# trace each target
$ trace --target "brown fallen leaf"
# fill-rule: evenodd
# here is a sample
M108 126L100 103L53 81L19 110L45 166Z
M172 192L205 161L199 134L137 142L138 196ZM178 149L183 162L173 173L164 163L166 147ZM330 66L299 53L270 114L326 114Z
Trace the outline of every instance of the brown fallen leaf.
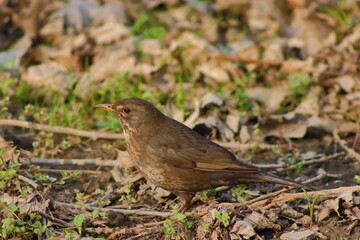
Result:
M275 115L267 117L261 118L259 122L259 127L261 131L261 135L263 138L267 136L275 136L285 138L302 138L305 134L307 130L307 118L302 114L295 113L291 112L284 115Z
M265 106L264 110L268 113L273 113L279 110L280 107L282 102L285 98L287 96L291 94L291 93L292 92L285 89L267 88L257 87L259 88L254 88L246 89L247 96L252 99L256 100L260 102Z
M67 89L70 87L71 77L69 74L67 69L62 65L56 62L49 62L29 67L26 72L22 76L22 80L27 82L36 86L46 86L58 91L63 94L67 94Z

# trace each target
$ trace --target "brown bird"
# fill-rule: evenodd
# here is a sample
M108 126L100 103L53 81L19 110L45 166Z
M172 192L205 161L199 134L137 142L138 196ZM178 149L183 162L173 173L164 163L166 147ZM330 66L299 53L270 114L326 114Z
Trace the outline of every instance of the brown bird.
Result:
M201 135L183 124L163 114L149 102L145 100L137 98L127 98L112 104L99 104L94 107L107 111L115 113L118 117L124 130L127 147L130 157L134 164L146 179L158 186L170 191L179 196L181 200L184 204L181 210L185 211L190 205L191 200L196 192L220 186L228 186L250 182L268 182L308 189L312 190L315 189L298 182L283 178L264 172L252 165L237 159L231 152Z

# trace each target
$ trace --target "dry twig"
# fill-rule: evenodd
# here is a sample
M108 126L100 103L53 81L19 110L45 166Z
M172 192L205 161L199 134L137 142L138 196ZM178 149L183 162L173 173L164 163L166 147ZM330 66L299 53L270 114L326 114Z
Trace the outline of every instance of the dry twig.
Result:
M64 221L60 219L54 217L41 211L38 211L39 215L43 216L43 217L48 219L54 223L54 224L64 227L74 227L76 226L72 224Z
M113 239L119 235L132 232L140 229L154 227L154 226L158 226L164 224L165 221L159 221L161 222L156 222L146 223L130 228L126 228L119 231L115 232L114 233L110 235L108 239Z
M235 142L224 142L216 141L212 140L216 143L226 148L239 149L244 150L254 148L266 150L266 149L281 148L288 147L288 144L280 145L261 144L255 143L243 144Z
M84 137L90 138L94 140L101 139L123 139L125 135L121 134L109 133L104 132L90 131L81 130L70 128L66 128L58 126L52 126L41 124L34 123L26 121L15 120L9 119L0 119L0 125L14 126L33 129L37 130L53 132L57 133L66 134Z
M341 139L338 133L338 130L335 129L333 132L333 136L335 141L336 142L347 152L350 157L356 159L360 164L360 154L356 152L352 149L348 147L346 141Z
M90 175L95 175L99 176L104 175L104 172L102 171L83 170L75 170L59 169L45 169L41 168L40 170L39 168L39 171L44 172L58 173L65 172L74 173L72 172L78 171L82 174L85 175L83 174ZM107 171L106 173L108 173Z
M33 180L27 178L22 175L18 174L15 174L15 176L16 176L21 180L25 182L26 182L32 186L33 186L36 190L38 186L37 182L36 184Z
M323 199L327 199L331 197L335 197L344 192L349 191L360 191L360 186L352 186L348 187L342 187L334 189L323 190L319 191L308 192L309 197L312 198L317 197L315 196L319 195L319 202ZM266 206L266 209L276 204L277 205L281 205L282 203L294 201L295 200L304 198L304 193L286 193L284 194L278 195L277 197L272 200L270 204ZM251 205L254 206L259 206L264 207L265 203L266 205L266 200L262 200Z
M110 211L114 212L119 213L130 215L142 215L151 216L166 217L174 215L174 213L170 212L149 211L138 209L134 210L128 209L122 209L106 208L102 208L90 206L85 206L85 209L90 211L97 210L103 211L105 212ZM82 206L77 204L73 204L60 202L56 202L56 203L65 207L72 208L82 208Z
M271 62L262 60L250 59L238 57L224 55L216 54L208 54L209 57L220 59L228 60L233 61L237 61L245 63L251 63L263 65L268 66L278 66L282 65L282 62Z
M287 167L286 168L286 163L274 164L253 164L259 168L264 169L269 169L284 168L278 171L284 171L294 169L298 167L299 166L309 165L319 163L324 162L328 160L334 159L341 156L345 155L344 151L339 153L336 153L332 155L322 157L318 159L314 159L302 161L302 162L291 165Z
M248 205L254 205L252 204L262 201L266 201L270 198L275 197L283 193L285 193L291 190L295 189L295 187L287 187L275 192L264 195L261 196L247 201L243 203L230 203L231 204L235 204L239 206ZM321 173L314 177L303 182L304 183L308 183L316 181L323 178L327 176L326 172L321 172ZM229 203L224 203L224 205L228 205ZM302 192L301 194L303 194Z
M54 165L87 165L106 166L115 166L119 165L118 161L116 160L111 160L91 159L49 159L35 158L31 158L31 162L34 164Z

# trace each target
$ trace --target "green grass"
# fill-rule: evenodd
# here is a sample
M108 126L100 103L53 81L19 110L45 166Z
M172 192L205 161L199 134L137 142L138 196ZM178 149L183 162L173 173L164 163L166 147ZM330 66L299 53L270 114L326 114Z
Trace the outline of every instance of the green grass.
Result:
M172 73L175 80L176 92L165 94L155 90L151 86L151 82L145 82L144 76L140 75L130 76L130 71L121 72L112 78L107 80L100 84L90 86L89 96L85 100L80 98L76 93L76 83L71 83L64 94L48 87L38 87L30 84L15 77L9 77L0 82L0 118L8 118L55 126L88 130L93 130L97 128L107 129L114 132L122 132L119 121L113 114L102 111L98 111L93 108L96 104L105 103L114 103L126 97L138 97L148 100L153 103L163 111L167 110L163 105L172 97L177 105L187 116L191 113L185 105L196 86L190 69L182 69L183 71ZM43 146L43 150L35 150L35 156L54 156L69 147L67 143L70 137L64 136L60 142L54 138L56 134L50 133L40 132L35 139L34 143L34 149ZM144 18L136 25L140 29L146 27L148 20ZM191 88L190 95L185 89L184 84L191 83ZM45 154L49 151L48 155Z
M39 207L38 202L31 203L27 201L21 201L21 199L33 199L34 196L43 196L45 199L47 195L40 191L45 189L52 184L62 184L71 177L78 176L77 173L71 174L67 173L60 179L52 178L39 172L37 168L30 165L22 165L14 162L14 158L8 159L3 156L9 156L10 148L5 149L0 148L0 191L4 192L6 197L0 200L0 239L44 239L45 235L47 239L54 239L54 229L50 220L46 225L42 219L43 217L36 211L32 211L30 207L28 210L26 204L34 204ZM32 184L27 184L19 178L21 176L31 180ZM36 184L41 185L43 188L36 188ZM45 201L47 200L42 198L38 201Z
M351 26L354 22L352 20L352 14L354 13L354 9L346 9L346 4L347 0L342 0L337 2L337 4L336 8L329 7L325 6L318 6L316 10L321 13L327 14L337 21L337 22L341 24L342 27L347 28Z
M165 26L161 23L155 18L147 13L142 13L138 19L133 23L132 28L135 34L140 36L144 38L157 39L161 39L165 36L166 32Z

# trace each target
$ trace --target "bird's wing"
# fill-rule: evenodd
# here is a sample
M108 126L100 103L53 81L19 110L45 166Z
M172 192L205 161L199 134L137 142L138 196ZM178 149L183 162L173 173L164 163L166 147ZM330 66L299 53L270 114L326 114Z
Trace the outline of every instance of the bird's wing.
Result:
M211 142L211 144L207 145L206 153L202 156L196 159L196 169L206 171L213 171L246 172L257 172L258 170L257 168L251 165L241 161L236 158L232 153L220 146L216 144Z
M186 169L192 169L204 171L226 171L232 172L236 171L243 172L258 172L257 168L251 165L238 160L233 154L224 148L206 139L189 129L182 129L182 131L178 131L178 134L168 134L163 137L164 144L159 144L160 146L159 153L166 163L170 164L176 167Z

